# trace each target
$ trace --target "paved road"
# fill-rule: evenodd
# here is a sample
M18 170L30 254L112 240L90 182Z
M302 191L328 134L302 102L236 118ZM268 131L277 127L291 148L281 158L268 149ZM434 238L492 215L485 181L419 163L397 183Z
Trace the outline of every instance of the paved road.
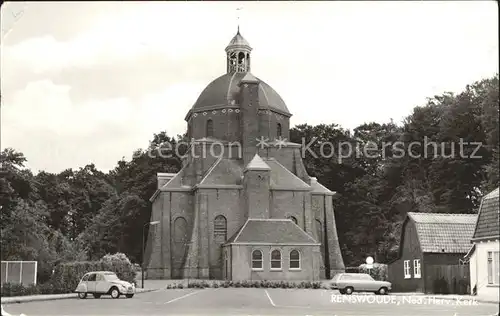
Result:
M411 316L487 316L498 312L498 305L469 301L445 300L432 300L431 298L415 297L411 301L409 297L396 296L354 295L348 296L334 294L330 291L322 290L289 289L220 288L218 289L203 289L163 290L140 294L131 299L121 298L116 300L106 297L99 299L89 298L84 300L76 299L69 299L53 301L3 305L6 311L14 315L24 314L28 316L93 315L146 315L150 316L169 315L304 315L357 316L392 315Z

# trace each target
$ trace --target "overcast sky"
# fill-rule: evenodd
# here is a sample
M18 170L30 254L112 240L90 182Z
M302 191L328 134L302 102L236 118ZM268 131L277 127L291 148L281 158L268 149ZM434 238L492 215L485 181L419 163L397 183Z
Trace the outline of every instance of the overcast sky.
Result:
M494 75L498 70L498 13L496 1L482 2L351 2L247 2L243 3L191 2L91 2L9 3L2 5L1 84L2 91L1 148L12 147L24 153L33 171L59 172L67 168L78 168L92 162L103 171L111 170L122 157L129 159L134 149L146 147L153 134L165 130L170 135L182 134L186 128L185 115L208 83L225 72L225 47L236 32L238 7L243 5L240 22L242 35L252 44L252 72L270 84L282 97L293 115L292 124L336 123L351 129L365 122L386 122L393 118L397 123L409 114L414 106L423 105L427 97L447 91L460 91L469 83Z

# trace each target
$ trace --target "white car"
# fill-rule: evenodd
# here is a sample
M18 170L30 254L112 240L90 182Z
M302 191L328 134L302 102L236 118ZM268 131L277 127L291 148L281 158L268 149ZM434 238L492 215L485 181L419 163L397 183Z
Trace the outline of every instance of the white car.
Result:
M387 295L392 288L392 283L385 281L378 281L373 279L369 274L361 273L339 273L334 276L327 286L332 289L337 289L341 294L345 294L350 295L354 292L373 292L376 294Z
M15 316L11 314L6 312L3 307L3 305L1 305L1 312L0 316ZM24 314L20 314L20 316L27 316Z
M128 298L132 298L135 293L135 285L131 283L119 279L117 275L113 272L105 271L97 271L95 272L91 272L84 275L78 285L75 291L78 295L80 299L85 299L88 294L92 294L95 298L99 298L103 295L110 295L114 299L118 298L122 295L124 295Z

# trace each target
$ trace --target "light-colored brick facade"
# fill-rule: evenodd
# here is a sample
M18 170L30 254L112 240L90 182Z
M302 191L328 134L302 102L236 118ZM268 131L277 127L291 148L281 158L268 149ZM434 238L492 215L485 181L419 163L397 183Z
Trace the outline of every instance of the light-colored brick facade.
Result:
M332 199L334 194L308 175L303 164L300 145L288 142L290 113L282 99L271 87L250 73L250 47L238 32L226 49L228 56L228 72L208 85L186 117L188 124L188 134L193 141L179 173L175 174L158 173L158 189L151 199L152 205L151 221L160 221L159 225L150 228L145 258L148 278L165 278L258 279L279 279L312 280L328 277L345 270L338 242ZM286 230L264 242L234 243L235 237L249 219L276 220L293 219L295 227L311 239L303 243L304 236L295 235L303 242L291 240ZM281 249L283 263L287 262L288 255L294 248L300 253L301 269L289 272L284 264L282 271L266 272L268 252L277 248ZM264 254L264 271L251 271L251 253L257 247L261 247ZM258 140L262 137L269 139L268 146L258 146ZM284 140L278 147L276 141L281 136ZM261 231L257 239L261 238L267 232ZM280 236L288 240L285 244Z

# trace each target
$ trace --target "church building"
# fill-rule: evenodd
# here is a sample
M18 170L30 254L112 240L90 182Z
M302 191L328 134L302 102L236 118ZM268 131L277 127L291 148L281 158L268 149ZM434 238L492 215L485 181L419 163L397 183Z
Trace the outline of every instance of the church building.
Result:
M152 205L151 221L160 222L150 228L145 261L148 279L178 279L183 278L239 280L294 280L313 281L331 277L345 269L339 246L333 206L333 193L307 174L301 155L301 145L289 142L290 113L284 101L274 89L251 73L251 48L239 30L226 48L227 62L226 73L211 82L203 91L186 116L188 135L192 142L179 173L159 173L157 190L151 199Z

